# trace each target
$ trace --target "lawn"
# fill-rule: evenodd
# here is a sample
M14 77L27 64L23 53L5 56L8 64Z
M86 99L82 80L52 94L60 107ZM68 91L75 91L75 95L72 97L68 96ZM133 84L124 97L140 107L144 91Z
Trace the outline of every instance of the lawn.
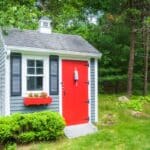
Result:
M99 129L97 133L82 137L74 139L72 139L62 138L57 141L53 142L48 142L34 143L27 145L22 146L22 145L18 146L17 149L20 150L150 150L150 103L145 103L143 113L145 115L139 116L132 116L130 111L129 109L120 107L117 96L115 95L100 95L99 98L99 121L97 124L98 129Z

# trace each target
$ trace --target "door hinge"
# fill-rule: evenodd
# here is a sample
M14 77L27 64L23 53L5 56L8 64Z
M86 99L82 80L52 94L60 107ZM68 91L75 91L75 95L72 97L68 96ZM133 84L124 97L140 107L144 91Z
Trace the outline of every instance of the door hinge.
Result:
M86 63L85 66L89 67L89 63Z
M89 81L86 81L85 84L89 84Z
M88 117L84 119L87 121L89 121L89 117Z
M84 102L89 104L89 100L87 100Z

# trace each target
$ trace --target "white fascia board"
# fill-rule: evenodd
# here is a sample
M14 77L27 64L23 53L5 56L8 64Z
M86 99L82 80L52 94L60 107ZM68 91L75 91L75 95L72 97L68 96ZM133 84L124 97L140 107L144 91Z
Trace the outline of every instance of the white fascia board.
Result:
M37 52L40 54L51 54L49 53L53 54L57 54L63 56L78 56L87 58L88 56L88 58L92 57L97 58L101 58L102 54L100 52L100 54L84 53L71 51L63 50L58 50L46 49L36 48L28 47L12 46L7 46L7 48L14 52L16 52L29 53L27 54Z

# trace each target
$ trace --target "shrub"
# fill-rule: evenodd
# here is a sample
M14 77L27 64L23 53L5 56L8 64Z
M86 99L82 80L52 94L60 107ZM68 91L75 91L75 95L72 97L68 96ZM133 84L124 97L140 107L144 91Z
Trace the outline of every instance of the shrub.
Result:
M6 144L5 149L6 150L16 150L17 149L17 145L14 143L8 143L10 144Z
M41 97L45 98L49 96L48 95L46 92L41 92L40 94L40 98Z
M129 102L125 103L120 103L120 106L126 108L132 109L136 111L142 111L143 110L143 106L145 102L149 102L150 98L147 96L148 97L141 96L139 97L133 96Z
M127 105L127 107L132 109L136 111L142 111L143 109L143 103L144 105L143 101L137 100L131 100Z
M35 132L31 131L29 132L21 133L18 137L18 141L22 143L28 143L35 140Z
M5 143L13 142L20 143L28 143L33 141L50 140L54 140L63 135L64 133L63 131L65 124L63 119L58 113L54 112L45 111L41 112L37 112L29 114L23 114L19 113L6 117L1 117L0 120L0 143L4 144Z
M146 97L142 97L146 102L150 102L150 96L144 96Z
M34 97L39 97L39 94L38 93L34 93Z
M34 93L30 92L32 93L28 93L28 97L35 97L33 98L37 97L35 98L39 97L46 98L48 97L48 94L45 92L38 93Z
M29 93L28 96L29 97L33 97L33 93Z

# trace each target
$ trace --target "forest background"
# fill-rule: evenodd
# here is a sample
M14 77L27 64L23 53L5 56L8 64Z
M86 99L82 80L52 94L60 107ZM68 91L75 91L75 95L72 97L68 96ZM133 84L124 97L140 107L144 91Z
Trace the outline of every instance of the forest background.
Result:
M77 34L82 36L87 40L100 51L103 55L99 63L99 92L104 93L126 93L129 97L133 94L143 94L145 95L149 93L150 87L149 81L150 81L149 59L150 41L150 0L80 0L19 0L0 0L0 25L4 30L7 28L34 29L38 29L38 20L43 16L49 16L52 20L53 32L56 32L68 34Z

